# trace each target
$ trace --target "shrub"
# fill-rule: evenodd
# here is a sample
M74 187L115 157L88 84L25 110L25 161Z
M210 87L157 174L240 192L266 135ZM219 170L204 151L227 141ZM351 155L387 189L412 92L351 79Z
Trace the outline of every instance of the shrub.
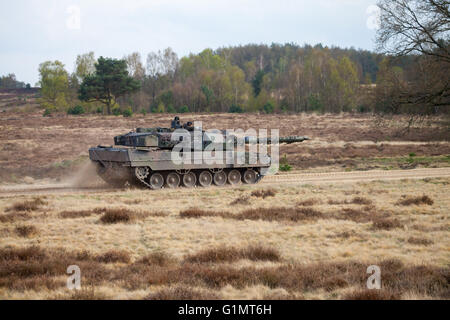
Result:
M282 260L280 253L276 250L272 248L268 248L260 246L252 246L245 248L223 247L218 247L204 250L192 255L189 255L184 258L185 262L194 263L211 263L234 262L241 259L247 259L253 261L268 261L277 262Z
M174 263L175 260L167 254L163 252L154 252L139 259L136 263L141 264L148 265L152 265L161 266L159 267L167 266L173 263Z
M430 205L430 206L434 204L434 202L431 198L426 195L422 195L424 196L412 197L408 197L404 199L399 200L396 204L397 205L409 206L410 205Z
M353 204L366 205L370 205L374 203L369 199L362 197L358 197L360 196L353 198L352 202Z
M273 113L275 108L273 104L270 102L268 102L264 105L263 109L266 114L271 114Z
M256 190L251 193L251 196L253 196L265 199L267 197L273 197L275 196L277 192L276 190L271 188L271 189L260 190Z
M221 298L215 293L207 291L203 291L179 285L178 286L162 289L145 297L145 300L217 300Z
M43 115L43 117L47 117L51 116L51 112L52 113L50 109L49 108L45 108Z
M151 112L154 113L164 113L166 108L164 104L165 103L160 102L157 106L155 105L151 108Z
M116 106L112 108L112 113L114 116L118 116L122 114L121 113L120 107Z
M395 219L391 220L392 219L376 219L373 223L372 227L373 229L384 230L391 230L395 228L401 228L402 226L401 222Z
M227 112L232 113L243 113L243 109L238 105L234 104L229 108L229 111Z
M68 108L67 114L72 115L78 115L86 113L84 107L80 105L76 105L76 106Z
M26 211L31 212L29 211L34 211L40 208L40 206L47 204L47 202L43 200L44 199L38 197L33 200L18 202L15 203L10 207L6 209L7 212L11 211L18 212L22 212Z
M145 116L147 114L147 110L144 108L142 109L141 109L140 113Z
M184 105L186 106L182 106L179 111L181 113L189 113L190 111L188 107L189 106Z
M288 164L287 156L285 154L282 159L280 161L279 170L284 172L291 171L293 167Z
M292 170L292 166L291 166L288 164L281 164L280 163L279 170L283 172L287 172Z
M97 256L96 259L98 262L105 263L115 263L119 262L124 263L129 263L130 261L130 256L128 252L124 251L115 250L111 250L109 251L104 253Z
M365 289L367 290L360 290L354 291L343 296L345 297L342 297L346 300L400 300L400 296L396 293L384 290L371 290Z
M169 105L167 108L167 113L172 113L170 114L176 113L176 111L174 107L172 106L174 105Z
M21 237L30 237L35 235L38 234L38 230L35 226L29 225L24 225L20 226L17 226L15 229L16 234L20 236Z
M128 222L132 219L131 215L129 211L125 209L109 209L109 210L105 212L103 216L100 219L100 221L106 224L111 224L124 222Z
M435 243L431 240L425 238L421 238L411 237L408 239L408 243L410 244L417 245L422 245L427 246Z
M130 108L132 107L129 107L125 109L122 113L123 117L132 117L133 113L132 109Z

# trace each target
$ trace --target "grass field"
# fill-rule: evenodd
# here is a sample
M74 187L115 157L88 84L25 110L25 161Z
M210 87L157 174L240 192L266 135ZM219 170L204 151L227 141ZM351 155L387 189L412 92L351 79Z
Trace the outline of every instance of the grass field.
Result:
M2 247L0 251L0 295L1 299L22 298L75 298L81 294L86 298L146 298L206 297L259 299L263 298L326 299L354 298L365 295L366 269L369 265L379 265L382 269L383 290L376 294L383 298L448 298L448 284L450 253L448 210L450 206L448 187L450 178L383 182L278 186L267 188L254 186L168 191L124 190L39 196L1 197L0 202ZM65 268L74 264L81 267L83 291L74 295L65 289Z
M450 270L449 177L424 179L303 183L282 183L203 189L185 189L152 191L140 189L98 189L61 192L19 193L0 193L0 299L344 299L448 299ZM438 118L430 119L428 124L414 127L406 136L396 136L399 118L381 127L374 126L372 117L343 115L221 115L197 115L207 128L265 127L270 128L280 126L281 135L308 135L314 140L281 148L296 172L315 172L428 167L448 167L450 150L449 135ZM133 118L89 116L44 118L39 114L16 114L7 112L0 115L0 152L1 185L21 184L26 185L53 183L57 180L82 182L92 177L77 170L84 167L88 147L100 144L111 144L113 135L126 132L137 126L166 126L172 115L141 116ZM78 265L81 270L82 291L69 291L66 287L68 265ZM366 290L367 268L370 264L381 267L382 290ZM186 120L194 117L186 114Z
M449 120L437 117L432 117L412 127L408 133L399 134L404 127L406 117L398 116L386 121L378 121L374 116L357 114L322 115L308 114L284 115L195 114L183 114L181 121L193 120L202 121L204 129L245 129L253 128L280 129L280 136L301 135L308 135L313 140L303 143L281 146L280 152L295 169L314 171L331 171L385 169L450 166L450 142ZM132 118L96 116L90 115L76 117L59 114L52 117L42 117L41 113L2 112L0 116L0 179L5 182L17 183L46 178L61 178L83 165L87 158L89 146L112 145L114 135L126 133L137 127L169 126L174 115L166 114L137 115Z

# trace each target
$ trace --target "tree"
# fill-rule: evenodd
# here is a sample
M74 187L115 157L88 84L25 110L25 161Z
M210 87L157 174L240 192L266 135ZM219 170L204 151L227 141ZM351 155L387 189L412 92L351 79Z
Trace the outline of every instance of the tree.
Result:
M41 104L48 109L61 109L67 106L66 96L68 91L68 74L63 65L60 61L47 61L40 64L39 69L40 79L39 84L41 88Z
M411 53L416 53L438 57L438 58L450 63L450 52L449 47L450 33L450 23L449 2L445 0L381 0L378 4L381 10L381 22L379 31L377 35L377 42L379 50L385 52L395 55L407 55Z
M448 107L450 103L450 24L449 1L443 0L380 0L378 4L381 10L381 22L377 37L378 49L382 52L396 56L404 56L415 54L416 58L414 66L415 71L408 86L398 95L398 104L409 106L410 113L427 113L440 107ZM428 80L423 81L424 77Z
M260 93L262 89L262 85L264 76L264 71L260 70L259 70L252 81L253 91L255 97L257 97Z
M89 53L78 55L76 60L75 67L75 74L79 82L82 82L85 77L94 73L95 71L95 65L96 61L94 52L89 52Z
M144 67L142 63L141 55L137 52L135 52L123 58L126 60L129 73L134 79L142 81L145 76L145 71Z
M18 81L17 82L16 75L13 73L12 73L5 76L1 76L0 79L0 88L11 89L25 88L25 83Z
M95 66L95 73L84 78L79 90L79 98L81 101L92 102L97 101L106 105L108 114L111 114L111 108L116 102L117 98L126 94L136 92L140 87L140 83L128 75L126 60L120 60L100 57Z

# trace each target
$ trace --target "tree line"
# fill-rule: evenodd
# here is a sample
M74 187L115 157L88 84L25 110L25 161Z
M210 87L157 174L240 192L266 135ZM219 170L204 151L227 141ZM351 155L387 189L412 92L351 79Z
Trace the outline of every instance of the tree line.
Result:
M0 89L23 89L28 88L30 90L31 86L28 82L27 84L23 82L17 80L16 76L13 72L9 74L2 76L0 76Z
M191 112L355 112L412 113L425 114L447 112L450 104L449 85L450 70L449 47L450 20L448 10L448 1L438 0L383 0L378 3L381 10L381 22L377 40L378 52L332 47L289 44L249 45L204 50L181 58L170 48L148 54L144 62L140 54L135 52L120 59L96 58L93 52L79 55L76 60L74 72L70 75L60 61L46 61L39 66L41 94L41 102L48 112L67 110L71 112L100 112L110 114L160 112L178 113Z

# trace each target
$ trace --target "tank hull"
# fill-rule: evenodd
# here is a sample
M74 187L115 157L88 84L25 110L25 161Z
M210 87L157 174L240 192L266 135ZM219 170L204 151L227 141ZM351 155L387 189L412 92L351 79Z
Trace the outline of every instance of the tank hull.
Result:
M196 177L196 185L202 184L199 179L208 174L202 172L210 172L214 180L218 175L225 176L219 172L224 172L226 176L225 180L232 184L237 182L231 178L238 179L244 183L257 183L262 178L261 173L261 169L270 167L270 158L261 158L256 154L245 153L242 158L238 161L236 152L229 153L223 152L222 156L225 161L217 163L216 159L212 158L210 153L202 152L191 152L189 159L178 163L172 160L172 150L156 149L144 150L135 148L119 147L99 147L89 148L89 156L91 160L97 164L99 176L108 183L115 186L122 186L128 183L134 185L143 185L153 189L159 189L152 185L150 177L154 174L159 173L165 181L170 173L177 174L182 182L186 174L194 173ZM257 176L248 180L244 177L250 173L254 172ZM180 181L180 185L184 184Z

